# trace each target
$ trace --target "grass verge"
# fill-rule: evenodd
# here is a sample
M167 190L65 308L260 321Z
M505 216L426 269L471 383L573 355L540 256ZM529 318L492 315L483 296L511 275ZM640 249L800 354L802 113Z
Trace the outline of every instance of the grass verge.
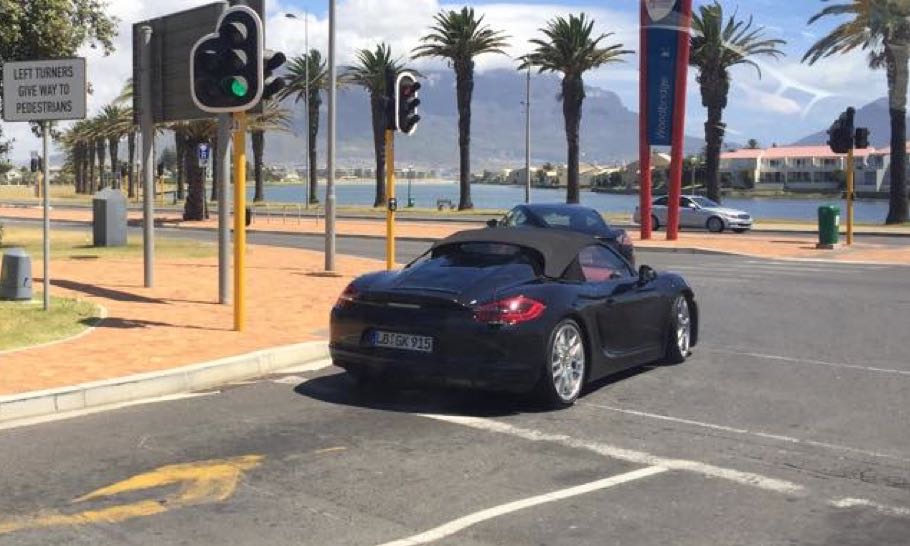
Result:
M0 301L0 351L28 347L67 338L87 329L100 317L100 309L91 303L64 298L52 297L49 311L45 312L40 304L41 294L35 294L36 299L31 302L18 302Z
M131 237L128 241L128 245L123 247L93 247L91 234L77 231L51 230L51 259L125 259L142 257L143 245L141 237ZM212 243L161 237L156 239L155 251L156 257L185 259L217 257L217 247ZM6 225L0 252L5 248L18 247L24 248L34 259L40 257L42 252L42 231L38 228L15 225Z

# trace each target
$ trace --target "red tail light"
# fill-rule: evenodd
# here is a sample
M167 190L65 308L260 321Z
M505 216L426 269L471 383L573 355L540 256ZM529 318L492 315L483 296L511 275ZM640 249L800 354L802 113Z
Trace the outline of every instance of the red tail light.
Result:
M339 297L334 307L343 307L351 302L355 301L359 294L359 292L352 282L347 286Z
M485 304L475 308L474 315L475 320L483 323L512 325L534 320L540 317L547 308L544 304L536 300L523 296L516 296Z

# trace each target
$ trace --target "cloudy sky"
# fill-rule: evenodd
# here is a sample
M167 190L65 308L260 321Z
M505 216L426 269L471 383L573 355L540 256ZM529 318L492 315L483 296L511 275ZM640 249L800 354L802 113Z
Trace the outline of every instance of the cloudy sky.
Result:
M835 24L835 20L807 27L808 18L826 4L818 0L720 0L729 13L738 8L740 17L753 16L757 25L765 26L768 36L786 39L786 59L761 61L762 79L751 66L734 69L734 87L727 112L728 140L742 142L754 137L764 145L790 142L829 125L838 112L849 105L861 106L886 94L884 73L868 70L862 53L823 62L811 67L798 62L808 47ZM528 50L527 42L550 17L583 11L594 17L598 31L615 33L610 39L624 44L628 49L638 50L638 0L527 0L523 2L470 2L494 28L505 30L511 37L510 55L515 58ZM439 9L461 7L442 0L337 0L339 63L346 63L355 49L374 46L380 40L388 42L398 54L410 51ZM116 96L131 73L130 31L134 22L201 5L209 0L109 0L108 12L120 20L117 52L106 59L90 48L82 52L88 59L88 71L95 93L88 99L91 114ZM327 42L327 0L267 0L268 46L293 55L304 51L304 16L308 21L310 46L325 49ZM637 111L638 59L629 55L628 62L592 72L586 82L617 92L626 105ZM17 138L10 158L20 163L39 145L24 124L4 124L4 136ZM705 116L695 82L695 73L690 73L687 134L702 135ZM515 66L513 59L492 55L478 58L478 70ZM437 61L420 61L418 67L444 68ZM294 13L298 19L285 18L285 13ZM597 123L588 116L585 123Z

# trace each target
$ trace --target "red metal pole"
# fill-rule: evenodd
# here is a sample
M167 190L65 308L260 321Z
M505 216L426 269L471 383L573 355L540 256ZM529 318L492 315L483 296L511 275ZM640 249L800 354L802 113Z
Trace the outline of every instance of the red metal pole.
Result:
M648 78L647 65L647 24L648 18L646 6L646 0L641 0L640 5L640 66L639 129L639 147L640 187L639 192L640 200L639 204L641 239L646 240L650 239L652 235L651 210L652 205L651 156L647 129L648 125L647 108L648 104L647 95Z
M690 49L690 36L689 31L691 24L692 0L680 0L679 41L676 77L676 89L674 105L671 156L671 166L669 178L667 240L677 240L679 225L679 203L681 194L686 100L688 65Z

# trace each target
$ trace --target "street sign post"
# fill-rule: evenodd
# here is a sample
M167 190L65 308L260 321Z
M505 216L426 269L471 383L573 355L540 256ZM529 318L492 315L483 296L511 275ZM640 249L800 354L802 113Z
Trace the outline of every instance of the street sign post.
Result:
M208 164L210 158L210 154L211 150L209 145L205 143L200 143L197 148L197 156L199 163L200 168L206 168Z
M40 122L42 137L42 159L39 164L41 170L43 206L43 307L46 312L49 308L50 296L49 261L50 257L49 184L49 121L84 119L86 112L86 63L84 58L64 58L58 59L15 61L5 62L3 68L3 120L9 122ZM36 180L36 192L39 185Z
M86 113L86 66L84 57L48 60L10 61L3 64L3 120L9 122L29 122L83 119Z

